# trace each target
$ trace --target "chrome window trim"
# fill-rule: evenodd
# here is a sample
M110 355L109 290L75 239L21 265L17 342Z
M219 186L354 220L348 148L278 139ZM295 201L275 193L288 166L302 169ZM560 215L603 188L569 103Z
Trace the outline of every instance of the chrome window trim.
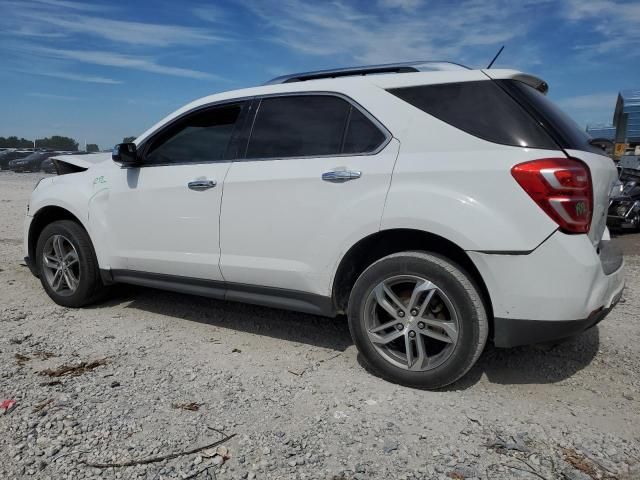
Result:
M177 122L182 120L189 115L207 109L244 102L248 102L251 125L243 154L236 158L198 162L185 162L149 164L130 165L121 165L121 168L147 168L167 166L200 165L206 165L217 163L281 160L310 159L317 158L335 158L365 156L375 156L387 147L393 136L384 124L359 103L347 95L340 92L316 90L306 91L287 92L240 97L212 102L197 106L177 116L164 124L141 141L137 148L144 155L148 146L153 139ZM245 158L259 108L263 99L268 98L292 96L310 96L308 95L331 96L341 98L354 108L356 108L382 132L385 138L377 148L369 152L355 153L346 153L323 155L314 155L290 157L279 157ZM255 112L251 112L251 105L254 100L259 100Z
M386 126L355 100L343 93L330 91L301 91L258 95L254 97L259 102L255 112L252 116L252 121L245 151L243 157L235 161L250 162L280 160L290 160L320 158L335 158L365 156L372 156L376 155L386 148L393 136ZM342 153L322 155L312 155L285 157L270 157L248 158L246 156L257 116L263 99L268 98L299 96L331 96L339 98L345 101L352 107L357 109L379 129L385 137L384 141L375 149L369 152L353 153Z

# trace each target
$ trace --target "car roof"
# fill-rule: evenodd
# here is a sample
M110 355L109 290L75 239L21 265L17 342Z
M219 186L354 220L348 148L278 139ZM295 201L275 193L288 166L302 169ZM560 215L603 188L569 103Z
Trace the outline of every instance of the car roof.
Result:
M221 102L246 99L262 95L313 92L320 92L343 93L357 89L359 85L371 85L384 89L396 88L419 85L473 81L483 81L492 79L509 78L517 79L536 87L543 84L546 88L546 83L538 78L515 70L499 69L493 70L469 69L458 64L457 68L445 68L428 71L412 71L396 73L354 74L355 75L323 78L313 78L308 80L272 83L252 87L221 92L196 99L173 112L155 124L138 137L135 142L139 144L160 127L173 119L178 117L185 113L206 105ZM284 76L279 78L288 78L292 76ZM292 74L300 76L305 74Z

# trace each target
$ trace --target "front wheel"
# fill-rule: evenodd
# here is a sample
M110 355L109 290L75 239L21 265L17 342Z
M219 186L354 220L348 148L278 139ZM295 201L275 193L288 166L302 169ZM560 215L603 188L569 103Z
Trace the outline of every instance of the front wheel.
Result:
M96 256L89 236L82 226L70 220L62 220L51 223L44 228L39 237L36 248L36 263L42 285L49 296L55 303L68 307L81 307L94 302L100 298L105 291L105 287L101 280Z
M357 280L350 296L348 312L350 330L355 343L365 362L371 369L392 382L419 388L436 389L452 383L461 377L474 365L484 348L488 333L488 323L486 311L478 290L468 274L452 261L435 254L419 252L402 252L382 258L367 268Z

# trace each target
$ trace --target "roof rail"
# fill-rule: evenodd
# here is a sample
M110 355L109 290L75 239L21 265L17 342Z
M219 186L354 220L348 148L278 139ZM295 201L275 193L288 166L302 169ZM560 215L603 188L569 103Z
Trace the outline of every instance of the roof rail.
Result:
M395 63L324 70L298 73L280 76L272 79L263 85L270 85L320 79L376 74L391 73L405 73L427 71L439 71L468 69L470 68L454 62L440 61L415 61L409 62Z

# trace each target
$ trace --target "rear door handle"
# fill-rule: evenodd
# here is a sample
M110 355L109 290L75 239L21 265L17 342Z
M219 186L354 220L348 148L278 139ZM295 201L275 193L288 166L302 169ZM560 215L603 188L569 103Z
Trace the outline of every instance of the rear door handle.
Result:
M334 170L322 174L322 180L325 181L335 183L342 183L360 178L362 174L360 171L344 170Z
M217 185L216 181L212 180L195 180L188 183L188 188L192 190L198 191L202 191L207 190L216 186Z

